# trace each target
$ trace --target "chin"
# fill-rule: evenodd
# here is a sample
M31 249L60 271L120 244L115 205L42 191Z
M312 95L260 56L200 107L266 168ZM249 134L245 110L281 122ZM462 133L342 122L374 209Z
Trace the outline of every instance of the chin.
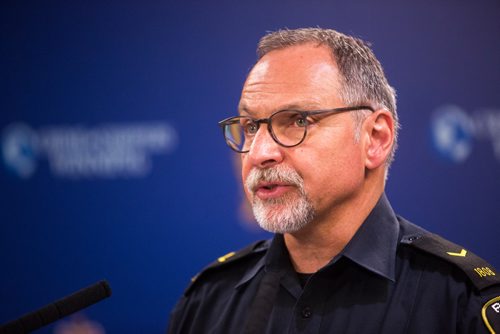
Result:
M287 205L283 203L277 204L265 204L261 202L256 202L252 207L254 215L260 227L265 230L274 233L280 233L280 234L297 232L305 227L314 219L315 211L308 201L297 201L299 202Z

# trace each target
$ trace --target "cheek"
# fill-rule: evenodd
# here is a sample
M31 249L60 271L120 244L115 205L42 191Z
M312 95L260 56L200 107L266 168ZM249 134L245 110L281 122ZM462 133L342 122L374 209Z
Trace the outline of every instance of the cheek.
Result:
M313 156L303 157L303 165L301 169L304 173L305 191L315 193L320 197L326 197L339 190L354 187L364 178L364 166L359 146L355 144L351 145L345 142L344 145L332 145L329 147L324 146L323 150Z
M247 188L245 184L246 182L246 180L249 174L251 169L248 165L248 163L245 163L245 160L242 156L241 163L241 180L243 189L245 193L245 194L249 200L251 199L251 195L247 190Z
M244 185L250 171L250 169L245 162L245 161L243 158L241 161L241 177L243 184Z

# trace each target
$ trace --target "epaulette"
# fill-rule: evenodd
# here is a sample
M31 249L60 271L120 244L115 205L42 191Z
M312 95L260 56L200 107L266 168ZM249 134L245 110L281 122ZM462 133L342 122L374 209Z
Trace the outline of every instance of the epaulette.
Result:
M210 272L226 265L234 263L251 255L265 250L268 247L265 247L267 240L261 240L256 242L255 242L240 250L231 252L225 255L218 258L213 262L207 266L201 271L192 278L190 283L184 292L184 296L188 294L201 277Z
M427 253L434 255L448 262L452 263L461 269L467 276L479 291L495 284L500 284L500 275L497 275L496 270L484 260L478 256L460 246L449 241L433 233L426 233L422 235L408 236L403 238L401 242L409 245Z

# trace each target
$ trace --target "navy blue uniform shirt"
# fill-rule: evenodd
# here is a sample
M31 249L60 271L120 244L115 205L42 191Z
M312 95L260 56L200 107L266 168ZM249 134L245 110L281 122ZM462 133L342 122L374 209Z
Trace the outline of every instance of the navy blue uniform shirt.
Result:
M265 314L263 333L492 333L500 317L495 314L495 297L500 296L500 281L493 268L471 253L424 230L395 215L384 194L369 216L343 251L317 272L310 276L303 288L291 263L282 235L277 234L272 240L259 242L238 253L231 253L203 271L188 288L172 312L168 332L173 333L243 333L257 311ZM269 277L270 273L276 274L277 280L275 291L256 296L264 277ZM255 304L258 298L263 299L264 304ZM482 316L483 307L486 313Z

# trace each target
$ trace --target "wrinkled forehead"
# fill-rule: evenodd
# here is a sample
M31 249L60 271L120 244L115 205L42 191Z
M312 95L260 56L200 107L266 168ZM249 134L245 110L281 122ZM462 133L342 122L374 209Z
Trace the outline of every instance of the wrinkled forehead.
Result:
M285 109L305 109L336 106L339 104L338 93L340 85L338 68L332 58L328 48L324 46L308 45L301 45L273 51L264 56L251 70L244 84L239 105L239 114L266 114Z

